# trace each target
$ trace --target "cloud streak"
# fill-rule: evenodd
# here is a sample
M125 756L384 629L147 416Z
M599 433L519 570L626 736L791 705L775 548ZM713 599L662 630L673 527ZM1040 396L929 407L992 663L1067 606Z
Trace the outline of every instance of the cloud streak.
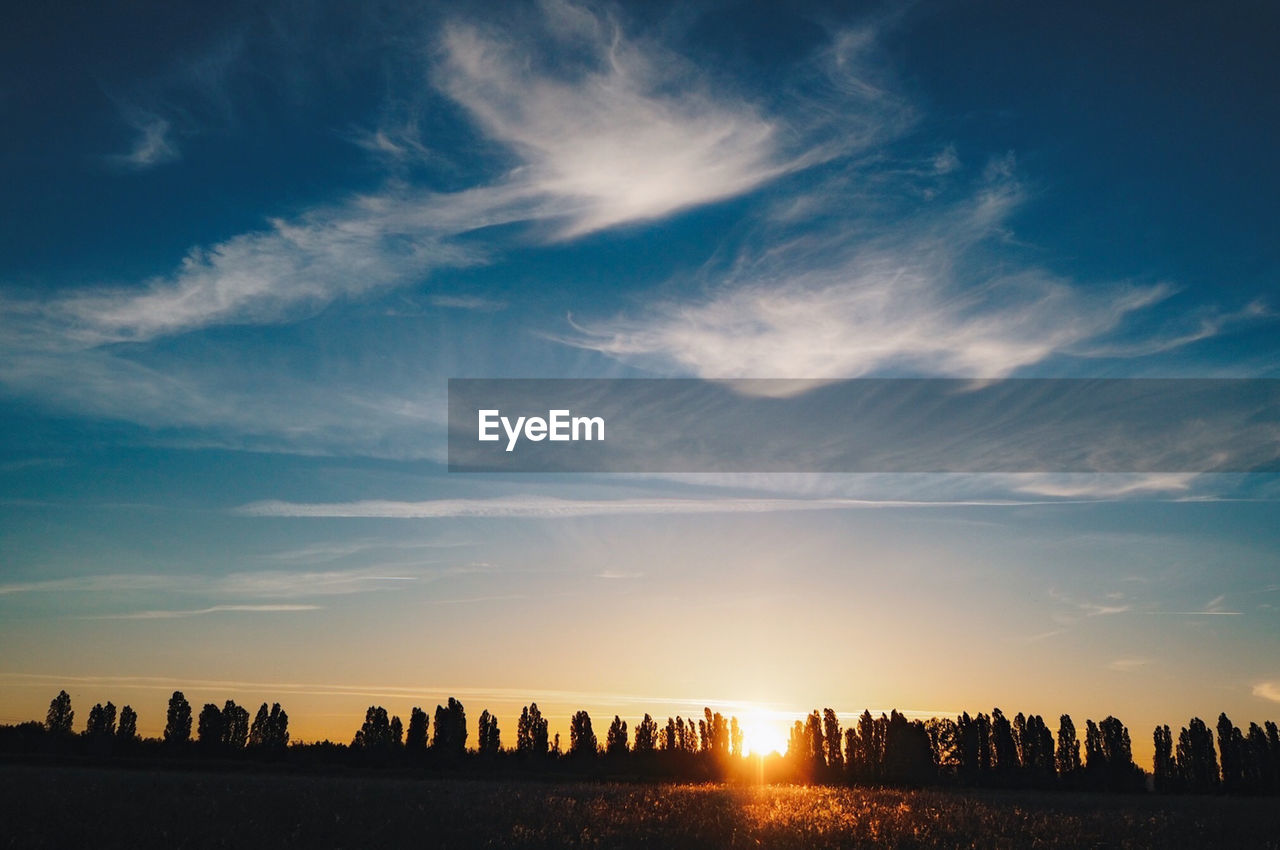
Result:
M161 574L116 574L70 577L0 584L0 597L36 593L119 593L172 592L254 597L330 596L372 592L431 577L470 570L466 567L450 567L414 575L389 575L381 573L378 568L356 570L243 572L222 576Z
M421 501L368 500L337 503L302 503L272 500L252 503L237 508L236 513L247 516L272 517L387 518L418 519L449 518L519 518L552 519L602 516L792 512L870 508L961 507L1004 507L1034 504L1058 504L1062 502L965 499L951 501L854 499L840 498L654 498L568 499L540 496L514 496L488 499L444 499Z
M1072 610L1071 614L1059 615L1058 620L1064 623L1074 623L1079 617L1090 618L1113 616L1133 611L1133 604L1123 602L1123 594L1110 594L1105 601L1097 601L1089 599L1078 599L1063 593L1052 588L1049 593L1051 598Z
M222 613L292 613L308 611L321 610L321 606L296 604L275 604L273 605L217 605L199 609L171 610L150 610L121 614L97 616L90 619L136 620L179 619Z
M1127 658L1117 658L1107 663L1107 669L1117 672L1126 673L1130 673L1148 665L1151 663L1149 659L1143 658L1125 657Z

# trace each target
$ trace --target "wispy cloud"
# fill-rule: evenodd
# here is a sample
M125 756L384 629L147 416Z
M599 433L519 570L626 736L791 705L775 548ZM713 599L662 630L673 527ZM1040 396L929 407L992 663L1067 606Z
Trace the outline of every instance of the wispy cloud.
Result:
M1028 475L1015 482L1013 489L1018 492L1069 499L1082 498L1110 498L1145 495L1160 493L1188 493L1197 477L1196 473L1150 473L1146 474L1042 474Z
M632 571L605 570L594 575L597 578L608 580L633 580L642 578L644 574L640 572Z
M155 619L174 619L194 617L220 613L291 613L307 611L321 610L321 606L296 604L274 604L270 605L218 605L197 609L173 610L150 610L120 614L98 616L92 619L150 620Z
M865 508L1004 506L1030 503L996 500L920 501L857 499L688 498L566 499L542 496L515 496L489 499L443 499L413 502L380 500L371 500L337 503L302 503L279 501L254 502L235 509L242 515L268 517L318 517L423 519L434 518L534 518L547 519L615 515L699 514L728 513L760 513L790 511L838 510Z
M411 380L412 388L356 380L322 383L234 349L215 350L200 358L139 358L117 347L58 352L23 347L0 357L0 382L13 394L35 399L52 408L86 416L137 423L152 430L153 438L177 442L185 446L327 454L339 451L375 454L392 457L444 457L443 439L433 442L433 430L445 422L443 390ZM15 331L15 336L34 332L38 322ZM34 344L51 344L48 337Z
M504 301L477 296L451 295L433 295L428 298L428 302L433 306L449 309L455 309L491 312L504 309L507 305Z
M1000 164L965 198L942 208L919 208L878 231L852 220L824 235L809 233L772 244L766 253L742 256L701 298L663 301L638 315L571 322L578 334L558 337L562 342L600 352L654 371L717 378L761 377L831 379L877 374L915 374L989 378L1003 377L1058 355L1088 356L1090 346L1118 330L1129 316L1168 299L1174 289L1161 284L1081 287L1042 268L990 259L990 249L1005 240L1008 219L1025 195L1009 164Z
M1081 617L1088 618L1111 616L1127 613L1133 610L1133 604L1124 601L1124 595L1119 593L1110 594L1102 600L1076 598L1052 588L1049 592L1050 597L1072 610L1071 614L1059 615L1059 621L1070 623Z
M1257 697L1274 702L1280 703L1280 682L1272 681L1264 681L1253 685L1252 694Z
M833 498L920 503L928 502L1025 504L1066 503L1136 500L1190 502L1212 501L1238 497L1269 498L1275 494L1241 490L1245 476L1233 474L1161 473L861 473L855 474L798 472L794 473L657 473L646 477L715 491L794 498Z
M302 571L286 570L236 573L223 576L162 574L113 574L69 577L0 584L0 596L35 593L109 593L176 592L248 597L294 597L340 595L371 592L409 582L471 569L463 565L404 575L388 575L373 569L323 571Z
M447 242L448 229L431 225L430 205L408 202L424 213L414 226L402 197L358 198L340 205L312 210L296 220L275 219L268 230L243 234L206 249L193 249L176 272L150 281L144 287L93 291L69 296L44 306L45 327L58 332L53 340L89 347L114 342L141 341L218 324L274 322L307 314L332 301L419 280L441 266L463 266L478 261L473 254Z
M336 561L366 552L387 550L404 551L449 549L476 545L472 540L390 540L375 538L360 539L309 544L270 553L262 557L275 561L322 563Z
M1229 613L1225 607L1225 595L1218 595L1205 604L1205 611L1215 613Z
M1125 673L1129 673L1139 669L1151 663L1149 659L1130 657L1113 659L1106 665L1109 670Z
M108 161L123 168L140 171L180 159L181 153L172 138L172 127L169 121L158 115L143 111L133 110L129 117L129 122L138 134L129 153L108 156Z
M158 591L172 589L175 584L175 577L163 575L117 574L111 575L81 576L0 584L0 596L32 593L82 592L86 593Z
M1154 611L1150 613L1162 614L1196 616L1206 615L1215 616L1244 616L1243 612L1227 608L1225 595L1220 595L1208 601L1203 608L1196 610L1166 611Z
M933 158L932 162L932 166L935 173L942 175L952 173L960 168L961 164L954 145L948 145Z
M1142 357L1169 351L1218 336L1236 326L1274 318L1276 312L1261 299L1250 302L1238 310L1223 311L1210 307L1199 307L1190 315L1181 315L1179 324L1170 327L1166 332L1126 342L1109 342L1080 347L1079 354L1091 357L1121 357L1125 358Z
M660 217L680 209L740 194L810 160L785 156L779 127L752 105L709 92L695 67L659 46L628 41L614 23L567 4L549 4L542 33L516 38L456 22L445 29L441 42L444 90L469 112L490 137L511 147L521 159L520 171L511 177L540 193L573 201L558 235L568 238L626 222ZM582 51L588 57L584 69L563 74L545 73L538 47L550 44L558 51Z

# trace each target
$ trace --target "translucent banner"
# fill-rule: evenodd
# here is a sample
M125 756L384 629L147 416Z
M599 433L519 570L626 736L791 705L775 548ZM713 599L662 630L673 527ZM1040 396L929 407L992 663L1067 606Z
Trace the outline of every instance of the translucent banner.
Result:
M650 379L450 379L449 388L448 460L450 472L864 472L887 473L952 472L1280 472L1280 379L864 379L837 381Z

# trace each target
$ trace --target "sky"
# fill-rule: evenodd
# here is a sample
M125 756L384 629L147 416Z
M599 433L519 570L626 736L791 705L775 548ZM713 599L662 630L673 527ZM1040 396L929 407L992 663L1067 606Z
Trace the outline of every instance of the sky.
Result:
M1273 4L954 3L544 3L103 4L15 10L0 37L0 596L0 723L38 718L61 687L83 718L95 701L134 705L143 734L159 734L169 692L181 688L193 703L282 701L296 740L349 740L370 703L400 715L459 696L474 717L488 707L511 737L520 706L536 699L559 732L578 707L600 717L701 713L704 704L754 718L756 745L773 746L791 720L816 707L956 714L991 710L1126 721L1140 759L1150 756L1150 728L1228 712L1238 725L1280 716L1280 483L1273 474L1111 474L465 474L446 471L446 383L449 378L1280 377L1280 235Z

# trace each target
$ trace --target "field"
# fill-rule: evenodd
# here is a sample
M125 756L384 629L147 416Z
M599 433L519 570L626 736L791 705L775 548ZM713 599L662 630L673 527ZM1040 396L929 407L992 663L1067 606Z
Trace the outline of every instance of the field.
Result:
M189 772L0 764L0 844L11 847L242 847L263 846L338 847L424 846L431 847L865 847L1280 847L1280 817L1274 800L980 791L914 791L760 786L557 783L428 779L388 776Z

